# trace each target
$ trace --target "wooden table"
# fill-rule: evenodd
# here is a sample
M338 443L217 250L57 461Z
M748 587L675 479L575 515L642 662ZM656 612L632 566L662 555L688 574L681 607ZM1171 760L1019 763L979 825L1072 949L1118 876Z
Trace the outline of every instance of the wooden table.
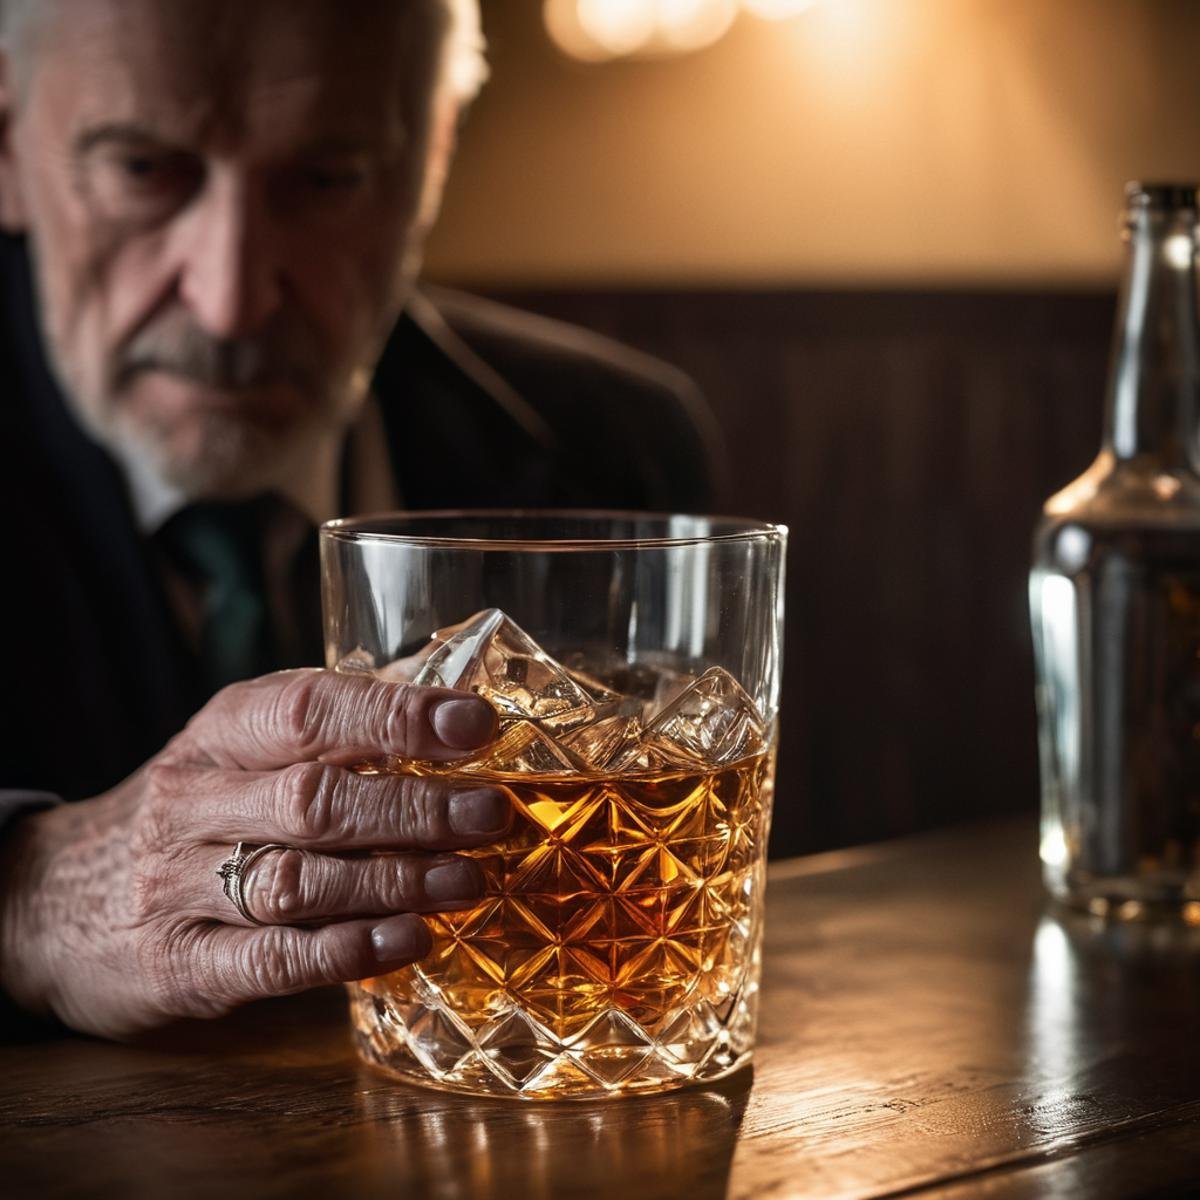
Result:
M777 865L769 889L765 997L757 1065L718 1086L617 1102L550 1104L472 1100L398 1085L356 1063L347 1038L343 999L335 991L259 1006L164 1048L131 1048L72 1038L0 1050L0 1195L7 1197L463 1197L539 1198L880 1197L1089 1197L1200 1194L1200 930L1118 927L1046 913L1038 888L1032 822L977 827Z

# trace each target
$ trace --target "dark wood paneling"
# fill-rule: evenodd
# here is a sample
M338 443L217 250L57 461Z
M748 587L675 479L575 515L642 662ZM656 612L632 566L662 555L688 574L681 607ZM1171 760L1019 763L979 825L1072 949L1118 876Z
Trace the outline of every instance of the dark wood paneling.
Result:
M906 832L961 818L1031 808L1036 802L1036 755L1026 589L1030 533L1042 500L1082 469L1097 451L1113 298L1107 294L523 292L502 295L513 303L598 330L675 363L697 379L718 414L734 469L726 509L785 522L792 528L781 771L787 802L776 815L773 854L789 854Z

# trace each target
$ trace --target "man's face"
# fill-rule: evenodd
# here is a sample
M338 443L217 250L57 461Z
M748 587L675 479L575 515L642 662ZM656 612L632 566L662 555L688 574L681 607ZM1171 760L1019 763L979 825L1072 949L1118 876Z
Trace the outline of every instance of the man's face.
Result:
M383 341L403 302L444 174L454 107L439 87L444 30L439 0L361 0L351 8L325 0L55 0L35 16L15 74L10 67L5 211L10 225L27 230L36 266L43 328L57 374L80 421L122 459L137 456L189 495L234 496L267 487L304 449L354 415Z

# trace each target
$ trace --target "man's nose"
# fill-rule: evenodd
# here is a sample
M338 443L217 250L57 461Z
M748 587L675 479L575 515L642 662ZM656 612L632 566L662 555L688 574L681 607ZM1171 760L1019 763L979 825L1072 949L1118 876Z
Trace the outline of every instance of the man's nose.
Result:
M179 293L200 326L214 337L229 338L254 335L278 309L282 295L281 266L265 200L246 177L230 173L215 176L183 217L180 239Z

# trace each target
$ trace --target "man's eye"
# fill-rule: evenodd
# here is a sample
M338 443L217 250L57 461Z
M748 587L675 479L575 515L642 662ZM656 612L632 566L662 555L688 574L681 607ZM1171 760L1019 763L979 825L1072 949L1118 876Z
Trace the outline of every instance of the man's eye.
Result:
M357 166L313 166L305 169L304 176L307 185L314 191L320 193L347 193L357 190L366 183L366 170Z
M149 148L114 146L85 159L80 177L82 186L101 216L111 220L150 223L164 219L186 203L203 183L203 164L192 155Z
M132 185L147 188L164 188L187 187L193 182L195 173L187 162L179 156L142 154L127 154L117 158L116 165L119 171Z
M140 179L145 179L154 175L160 169L161 165L158 161L146 156L131 156L124 159L120 164L126 173L132 177Z

